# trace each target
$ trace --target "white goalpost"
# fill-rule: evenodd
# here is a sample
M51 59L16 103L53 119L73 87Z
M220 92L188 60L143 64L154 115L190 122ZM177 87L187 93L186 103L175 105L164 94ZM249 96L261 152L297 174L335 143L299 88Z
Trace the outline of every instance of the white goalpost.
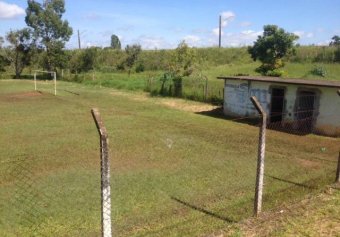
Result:
M34 83L35 91L37 91L38 90L37 85L37 73L41 73L50 74L52 76L53 76L54 92L55 97L57 94L57 81L56 72L54 71L45 71L35 70L34 73Z

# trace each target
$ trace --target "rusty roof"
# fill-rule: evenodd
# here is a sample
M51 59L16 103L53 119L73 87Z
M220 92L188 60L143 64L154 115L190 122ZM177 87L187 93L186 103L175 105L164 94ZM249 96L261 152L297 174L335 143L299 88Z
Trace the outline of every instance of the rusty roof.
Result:
M285 84L290 84L303 85L312 86L327 87L340 88L340 81L319 80L296 79L287 78L269 77L249 76L221 76L216 78L219 79L240 80L251 81L270 82L274 83Z

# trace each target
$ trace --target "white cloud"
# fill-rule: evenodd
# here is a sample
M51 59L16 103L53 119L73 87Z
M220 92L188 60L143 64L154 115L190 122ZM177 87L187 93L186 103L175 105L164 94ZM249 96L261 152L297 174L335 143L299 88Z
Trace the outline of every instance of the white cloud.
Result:
M313 38L314 36L314 34L310 32L311 33L307 33L306 36L306 38Z
M248 27L252 25L252 23L247 21L243 22L242 21L239 25L242 27Z
M102 16L97 13L93 12L91 12L89 13L84 16L85 18L86 19L91 21L94 20L98 20L102 18Z
M15 4L11 4L1 1L0 2L0 19L12 19L20 15L24 15L25 14L25 10L22 8Z
M238 47L241 46L252 45L255 40L256 42L256 40L258 36L263 34L263 31L256 31L250 30L246 30L238 33L230 33L225 36L227 37L224 37L222 43L226 46Z
M215 28L212 30L212 34L216 36L219 36L219 28ZM224 34L224 33L222 30L221 33L222 37Z
M298 36L300 37L298 38L313 38L314 36L315 35L311 32L298 31L294 31L293 33Z
M135 41L135 42L140 44L141 45L143 49L162 49L171 48L174 46L170 44L162 37L157 37L142 35L136 40Z
M303 35L304 37L305 32L303 31L294 31L293 33L301 38Z
M201 39L200 37L193 35L188 35L183 38L188 45L191 46L197 46Z
M315 45L322 46L328 46L331 41L330 40L326 40L324 41L319 42Z
M221 13L222 23L222 27L226 27L230 22L234 20L235 16L235 14L231 11L225 11L227 12L223 12Z

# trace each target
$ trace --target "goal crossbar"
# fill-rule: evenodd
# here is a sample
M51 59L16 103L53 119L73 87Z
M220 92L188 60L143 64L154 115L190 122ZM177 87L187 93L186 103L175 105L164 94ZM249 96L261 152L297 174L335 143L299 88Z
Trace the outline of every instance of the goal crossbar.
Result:
M34 79L35 91L37 91L37 73L45 73L53 75L54 87L54 95L57 95L57 87L56 76L56 72L52 71L45 71L39 70L35 70L34 73Z

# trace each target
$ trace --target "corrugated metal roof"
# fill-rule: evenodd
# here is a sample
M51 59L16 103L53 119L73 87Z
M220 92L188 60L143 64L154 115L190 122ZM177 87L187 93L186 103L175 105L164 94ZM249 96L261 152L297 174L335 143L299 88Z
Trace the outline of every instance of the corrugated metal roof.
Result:
M340 81L319 80L296 79L287 78L269 77L248 76L227 76L223 77L217 77L217 79L241 80L250 81L271 82L273 83L288 84L305 85L310 86L331 87L340 89Z

